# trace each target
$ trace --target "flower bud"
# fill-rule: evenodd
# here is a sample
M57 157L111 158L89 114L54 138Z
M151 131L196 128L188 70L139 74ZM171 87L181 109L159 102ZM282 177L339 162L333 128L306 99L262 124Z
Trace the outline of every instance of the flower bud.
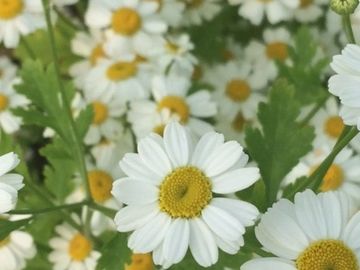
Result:
M332 10L335 12L340 15L348 15L353 14L359 3L359 0L331 0L330 5Z

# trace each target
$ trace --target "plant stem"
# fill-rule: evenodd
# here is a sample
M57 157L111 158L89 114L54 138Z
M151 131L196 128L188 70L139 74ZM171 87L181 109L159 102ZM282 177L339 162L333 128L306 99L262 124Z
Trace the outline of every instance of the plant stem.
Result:
M49 38L53 61L54 62L57 79L62 101L64 105L69 124L72 140L74 144L74 153L76 157L77 161L79 165L79 169L80 173L85 185L87 193L87 198L90 202L92 199L87 175L87 171L84 158L84 153L81 140L79 138L74 119L71 111L71 107L67 98L61 76L58 58L57 52L53 30L51 23L50 12L50 6L46 4L47 0L42 0L43 7L45 12L45 16L48 30Z
M344 26L345 33L350 44L351 43L356 44L356 42L353 31L351 24L350 15L343 15L342 20L343 18L343 28Z
M113 209L97 204L94 202L93 202L89 204L89 207L95 210L102 212L102 213L110 218L114 218L114 215L115 217L117 211Z
M88 201L79 202L79 203L60 205L42 209L38 209L34 210L32 209L28 209L14 210L9 212L9 214L18 215L29 215L27 214L36 215L43 214L55 211L66 209L75 209L83 206L89 204L89 202Z

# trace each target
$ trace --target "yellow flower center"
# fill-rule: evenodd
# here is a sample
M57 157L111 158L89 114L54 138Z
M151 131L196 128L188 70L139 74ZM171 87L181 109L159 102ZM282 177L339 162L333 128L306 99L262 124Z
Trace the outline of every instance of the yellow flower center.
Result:
M108 109L106 105L101 102L96 101L92 103L93 111L94 115L93 116L93 124L98 125L102 124L108 117Z
M316 242L315 242L303 251L296 261L296 269L299 270L358 270L358 266L357 259L353 251L345 245L342 241L336 240L321 240Z
M171 113L175 113L179 116L182 123L186 123L188 120L190 113L189 107L185 101L182 97L174 96L166 96L159 102L158 107L158 111L160 111L165 108L169 109Z
M157 126L153 129L153 132L157 133L158 135L163 136L164 131L165 127L165 126L166 125L162 124Z
M340 116L334 116L333 117L329 117L326 121L324 126L324 130L327 135L335 139L339 137L342 132L344 128L344 123Z
M129 8L121 8L119 9L113 13L112 18L112 27L114 31L118 33L123 35L130 36L134 34L140 29L141 25L141 18L137 11L133 9Z
M92 245L90 241L84 236L82 234L78 233L71 239L68 252L72 260L79 261L83 261L90 253L92 249Z
M246 81L242 80L234 79L229 82L226 87L226 95L232 100L236 102L242 102L246 100L247 100L251 93L251 90L249 85Z
M305 8L309 6L313 3L313 0L300 0L300 8Z
M22 12L23 8L24 5L22 0L0 0L0 19L7 20L15 17Z
M10 242L10 237L5 237L4 239L0 240L0 249L5 246Z
M107 70L107 76L109 80L116 81L125 80L133 76L137 73L137 70L136 61L132 61L134 62L118 62L111 65Z
M0 111L4 111L8 106L9 101L7 97L7 96L0 94Z
M95 65L98 59L105 57L105 53L102 47L102 45L99 45L97 46L93 49L89 58L91 65Z
M187 3L186 2L188 8L197 8L203 4L204 0L188 0Z
M345 176L344 175L343 169L339 166L335 164L332 164L325 175L321 187L320 185L320 190L323 192L331 191L332 190L336 190L343 184Z
M238 132L242 132L244 129L245 123L246 125L246 120L241 112L238 112L233 121L232 122L232 126L234 130Z
M180 49L178 45L172 42L168 41L165 45L165 47L169 53L176 54L179 52L179 48Z
M113 179L109 174L104 171L98 170L93 170L88 173L88 179L90 187L91 194L93 199L98 203L102 203L111 198L111 191L112 187Z
M153 263L151 254L133 254L131 257L131 264L129 265L126 264L125 266L125 270L152 270L154 269L154 265Z
M201 171L195 167L187 166L185 167L181 167L176 169L166 176L160 187L159 201L160 209L174 218L193 218L199 216L201 212L209 203L212 198L211 184L209 178Z
M282 42L275 42L267 45L266 51L267 57L274 60L285 61L288 56L288 45Z

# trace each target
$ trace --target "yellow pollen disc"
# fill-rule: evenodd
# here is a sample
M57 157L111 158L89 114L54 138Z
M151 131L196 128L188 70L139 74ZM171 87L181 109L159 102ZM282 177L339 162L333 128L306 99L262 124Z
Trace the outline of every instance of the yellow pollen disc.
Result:
M229 82L226 87L226 95L232 100L236 102L242 102L246 100L247 100L251 93L251 90L249 85L246 81L242 80L234 79Z
M313 3L313 0L300 0L300 8L305 8L309 6Z
M168 41L165 45L165 47L169 53L176 54L178 53L179 49L180 49L178 45L172 42Z
M187 166L185 167L181 167L176 169L166 176L160 187L159 200L160 209L174 218L193 218L199 216L201 212L209 203L212 198L211 184L209 178L201 171L195 167Z
M344 128L344 123L340 116L334 116L333 117L329 117L326 121L324 126L324 130L327 135L335 139L339 137L342 132Z
M190 110L189 107L185 101L182 97L174 96L166 96L159 102L158 107L158 111L160 111L165 108L169 109L171 113L175 113L180 117L180 121L183 123L187 123L190 114Z
M10 19L15 17L22 12L23 8L24 5L22 0L0 0L0 19L7 20L5 19Z
M188 0L187 3L187 7L190 8L197 8L203 4L204 0Z
M246 125L246 120L241 112L238 112L236 116L232 122L232 126L234 130L238 132L242 132L244 129L245 123Z
M288 45L282 42L275 42L267 45L266 52L268 58L275 60L283 61L287 59L288 55Z
M5 246L10 242L10 237L7 237L2 240L0 240L0 249Z
M192 79L196 81L201 79L203 75L203 71L200 65L196 65L194 68L192 75Z
M136 64L144 63L148 61L146 57L145 59L145 57L140 55L136 55L134 62Z
M93 124L98 125L102 124L108 117L108 109L106 105L101 102L96 101L92 103L93 111L94 115L93 116Z
M154 132L161 136L163 136L164 131L165 127L165 125L163 124L161 125L159 125L154 128L153 131Z
M332 164L325 175L321 187L320 185L320 190L323 192L331 191L332 190L336 190L343 184L345 176L344 175L343 169L339 166L335 164Z
M93 199L98 203L102 203L111 198L111 191L112 187L113 179L109 174L103 171L99 170L93 170L88 173L88 178L91 194Z
M316 242L315 242L303 251L296 261L296 269L299 270L359 270L358 266L357 259L353 251L345 245L342 241L336 240L321 240Z
M141 18L137 11L133 9L129 8L120 8L120 9L114 12L112 16L112 27L114 31L118 33L123 35L130 36L134 34L140 29L141 25Z
M105 57L105 53L102 47L102 45L99 45L97 46L93 49L89 58L91 65L95 65L98 59Z
M84 236L82 234L78 233L71 240L69 245L69 249L68 251L70 256L72 260L79 261L83 261L90 253L92 249L92 245L90 241Z
M9 101L7 97L8 96L2 95L0 93L0 111L1 111L5 110L8 106Z
M116 81L125 80L135 75L137 71L137 65L136 61L132 61L134 62L118 62L111 65L107 70L107 76L109 80Z
M126 264L125 266L125 270L152 270L154 269L154 265L153 263L151 254L133 254L131 257L131 264L129 265Z

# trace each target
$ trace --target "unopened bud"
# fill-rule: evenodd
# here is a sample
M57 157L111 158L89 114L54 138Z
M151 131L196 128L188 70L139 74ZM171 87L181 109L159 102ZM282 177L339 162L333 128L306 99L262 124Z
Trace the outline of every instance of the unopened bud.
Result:
M332 10L335 12L340 15L348 15L353 14L359 3L359 0L331 0L330 5Z

